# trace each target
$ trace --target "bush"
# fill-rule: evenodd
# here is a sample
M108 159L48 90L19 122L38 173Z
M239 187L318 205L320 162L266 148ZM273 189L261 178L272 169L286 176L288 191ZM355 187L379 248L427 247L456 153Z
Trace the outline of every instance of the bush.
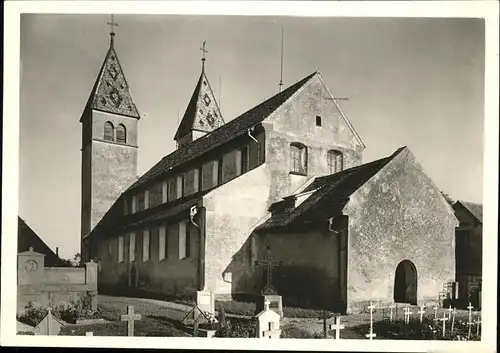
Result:
M46 308L39 306L35 306L31 301L26 304L24 308L26 310L22 314L17 316L17 320L25 324L35 327L44 319L47 314Z
M215 337L228 338L254 338L256 335L255 327L251 324L244 324L239 322L233 323L227 321L224 323L219 323L219 329L215 332Z

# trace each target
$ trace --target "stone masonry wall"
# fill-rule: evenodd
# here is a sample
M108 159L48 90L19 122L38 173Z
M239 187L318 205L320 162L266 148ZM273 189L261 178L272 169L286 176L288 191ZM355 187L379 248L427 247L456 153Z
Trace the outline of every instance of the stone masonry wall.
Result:
M435 302L445 282L454 281L455 273L454 230L458 223L451 208L441 195L439 190L425 173L410 151L406 148L353 195L344 210L349 219L348 250L348 287L347 291L348 311L355 311L369 301L393 302L394 281L396 268L402 260L410 260L417 267L417 301Z

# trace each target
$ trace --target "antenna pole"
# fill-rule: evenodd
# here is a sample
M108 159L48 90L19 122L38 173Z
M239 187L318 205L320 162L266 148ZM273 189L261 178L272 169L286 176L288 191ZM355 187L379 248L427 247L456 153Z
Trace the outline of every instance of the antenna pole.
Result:
M284 28L282 25L281 38L281 58L280 73L279 92L283 91L282 90L283 82L283 69L284 51Z

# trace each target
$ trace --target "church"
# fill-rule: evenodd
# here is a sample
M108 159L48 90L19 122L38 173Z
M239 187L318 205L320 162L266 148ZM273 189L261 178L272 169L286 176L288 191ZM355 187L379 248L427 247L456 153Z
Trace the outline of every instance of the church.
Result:
M239 116L225 122L207 76L203 57L200 75L177 131L171 131L178 147L142 175L137 177L137 162L140 115L132 97L114 46L114 32L110 45L80 120L82 128L81 243L83 261L93 260L99 263L99 292L139 291L144 294L194 298L197 291L210 290L217 299L252 298L259 295L264 287L271 286L283 297L283 304L335 309L344 312L355 312L368 302L417 304L436 301L444 285L455 280L455 228L458 222L451 207L407 147L401 147L389 156L363 165L364 143L332 95L320 73L314 72ZM274 265L266 270L260 264L272 255Z

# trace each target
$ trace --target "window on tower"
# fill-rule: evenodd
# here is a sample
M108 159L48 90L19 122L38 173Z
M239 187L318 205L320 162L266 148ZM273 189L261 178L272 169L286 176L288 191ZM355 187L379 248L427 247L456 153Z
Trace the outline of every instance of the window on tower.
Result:
M104 140L109 141L114 141L114 127L112 123L108 121L104 125Z
M124 125L122 124L121 124L117 126L116 133L116 142L121 143L126 143L126 129Z

